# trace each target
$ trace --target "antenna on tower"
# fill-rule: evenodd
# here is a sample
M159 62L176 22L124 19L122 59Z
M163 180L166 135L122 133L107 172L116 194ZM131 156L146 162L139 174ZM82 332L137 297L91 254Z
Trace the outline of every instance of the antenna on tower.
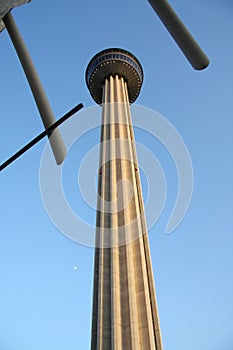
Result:
M202 70L206 68L209 64L209 60L208 58L183 23L176 13L167 0L148 0L148 1L163 23L186 57L195 70Z
M21 35L12 15L10 11L15 7L29 2L31 0L0 0L0 32L5 28L6 28L14 46L17 54L22 66L29 84L36 103L43 123L46 130L55 123L55 118L49 103L48 99L41 83L39 77L29 53ZM50 133L48 135L51 147L57 164L61 164L64 160L66 155L66 148L58 128L56 128Z

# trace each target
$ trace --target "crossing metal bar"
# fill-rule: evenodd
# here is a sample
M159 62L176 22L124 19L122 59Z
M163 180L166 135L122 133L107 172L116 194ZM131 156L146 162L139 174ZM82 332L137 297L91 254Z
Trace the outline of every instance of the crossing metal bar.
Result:
M83 108L83 104L81 103L80 103L64 115L58 120L40 134L37 136L22 148L18 151L1 165L0 166L0 171L1 171L27 151L42 139L46 136L50 136L53 130L57 128L60 125L66 120L71 117L71 116L82 108Z

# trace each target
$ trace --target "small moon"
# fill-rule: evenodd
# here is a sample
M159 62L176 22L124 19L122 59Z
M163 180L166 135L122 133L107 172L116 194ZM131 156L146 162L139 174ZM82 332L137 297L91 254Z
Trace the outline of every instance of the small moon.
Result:
M73 267L74 271L77 271L77 266L75 266Z

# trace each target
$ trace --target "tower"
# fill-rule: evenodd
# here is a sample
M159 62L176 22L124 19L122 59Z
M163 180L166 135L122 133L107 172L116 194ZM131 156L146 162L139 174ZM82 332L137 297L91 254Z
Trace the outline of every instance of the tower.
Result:
M162 345L151 261L142 194L130 109L130 104L134 102L139 94L143 79L143 71L140 63L134 55L125 50L113 48L102 51L93 57L86 70L86 83L94 100L102 106L102 116L97 210L93 301L91 350L162 350Z

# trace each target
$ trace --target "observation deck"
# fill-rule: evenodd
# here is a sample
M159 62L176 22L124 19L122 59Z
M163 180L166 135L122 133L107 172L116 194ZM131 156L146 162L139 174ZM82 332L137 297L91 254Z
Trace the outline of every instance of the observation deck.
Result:
M126 83L128 88L129 102L133 103L139 95L143 80L143 72L141 64L135 56L129 52L123 49L114 48L110 48L102 51L97 54L92 58L87 67L86 72L86 83L93 99L94 99L97 104L102 104L102 95L103 87L105 80L111 76L116 76L123 77Z

